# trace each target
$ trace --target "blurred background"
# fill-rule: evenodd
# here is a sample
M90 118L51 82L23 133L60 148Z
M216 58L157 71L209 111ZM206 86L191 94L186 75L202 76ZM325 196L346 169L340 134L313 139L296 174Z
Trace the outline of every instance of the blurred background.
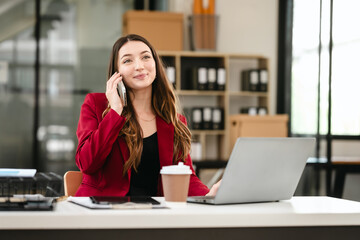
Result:
M81 105L88 92L104 92L108 61L113 43L123 34L123 14L129 10L144 9L184 13L186 17L192 13L193 0L158 0L148 1L126 0L0 0L0 168L35 168L39 171L63 174L69 170L77 170L74 159L77 142L75 133ZM360 99L359 90L358 57L360 53L360 31L357 25L360 19L356 11L360 6L357 0L222 0L216 2L216 13L219 18L216 51L224 53L258 54L269 58L270 94L270 114L285 113L290 115L289 136L312 136L318 139L316 158L325 160L325 167L331 167L331 158L336 157L360 158L360 110L357 106ZM329 194L329 168L306 168L301 184L306 194L319 195ZM359 176L356 172L347 176L344 194L345 198L360 200ZM184 37L183 50L191 50L187 18L184 16Z
M81 1L48 0L36 1L5 1L1 0L0 5L0 60L2 77L0 83L0 163L0 167L36 168L41 171L52 171L62 173L75 167L74 157L77 144L77 140L75 135L80 108L87 92L103 92L106 80L106 73L109 56L114 41L121 36L122 28L122 15L125 11L134 7L134 1L93 1L89 0ZM36 23L40 28L39 39L36 39ZM36 4L40 5L40 16L36 17Z

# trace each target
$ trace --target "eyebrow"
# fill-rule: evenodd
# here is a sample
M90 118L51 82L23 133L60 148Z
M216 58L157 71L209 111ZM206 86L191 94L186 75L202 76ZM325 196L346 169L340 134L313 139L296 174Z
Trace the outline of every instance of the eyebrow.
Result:
M126 54L124 55L119 59L121 59L125 57L132 56L132 54ZM143 51L139 54L150 53L150 51L146 50L144 51Z

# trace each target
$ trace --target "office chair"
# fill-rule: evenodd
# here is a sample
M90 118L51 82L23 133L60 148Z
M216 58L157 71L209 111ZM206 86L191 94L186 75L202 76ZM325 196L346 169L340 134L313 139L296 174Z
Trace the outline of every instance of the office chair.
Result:
M79 171L67 171L64 175L64 188L65 196L74 196L82 181L83 174Z

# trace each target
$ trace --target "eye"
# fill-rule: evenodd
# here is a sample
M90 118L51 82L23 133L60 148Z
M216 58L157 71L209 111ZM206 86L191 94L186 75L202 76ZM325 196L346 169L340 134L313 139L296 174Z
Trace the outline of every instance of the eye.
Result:
M131 60L130 59L126 59L122 62L125 64L131 62Z
M148 55L144 55L143 58L146 59L150 59L152 57Z

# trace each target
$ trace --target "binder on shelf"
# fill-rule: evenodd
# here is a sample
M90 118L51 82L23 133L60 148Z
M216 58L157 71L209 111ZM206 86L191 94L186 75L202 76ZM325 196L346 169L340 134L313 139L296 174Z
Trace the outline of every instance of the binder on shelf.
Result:
M254 116L258 114L258 110L257 107L244 107L246 108L241 108L240 111L240 113L245 114L251 115Z
M256 69L251 69L253 70L249 70L249 90L252 91L258 91L259 79L259 71Z
M182 89L193 90L198 90L198 68L196 67L191 67L193 68L189 68L186 72L186 81L181 83L182 87L181 87Z
M198 69L198 77L197 82L198 84L197 89L200 90L207 90L208 80L207 73L207 69L203 67L199 68Z
M175 67L171 66L167 66L169 67L166 67L166 74L169 81L173 86L175 90L175 84L176 86L175 81L176 77L175 76Z
M257 115L264 116L262 115L267 115L268 113L268 112L266 107L245 107L247 108L242 108L240 109L240 113L244 114L253 115L251 116Z
M248 69L250 70L246 70L242 71L241 78L241 90L244 91L252 91L254 92L259 91L266 92L268 87L268 73L266 69Z
M265 69L259 69L259 86L258 90L262 92L267 92L268 90L268 71Z
M226 73L224 68L218 68L217 71L217 89L221 91L224 91L225 90L226 78Z
M190 75L189 73L190 80L187 85L187 89L193 90L197 90L198 88L198 68L194 67L190 69Z
M208 129L212 129L212 108L210 107L205 107L202 109L203 115L203 129L210 130Z
M239 90L244 91L250 91L249 80L249 71L247 70L243 70L241 73L241 89Z
M263 116L268 114L268 112L266 107L258 107L257 112L258 115Z
M217 84L216 77L217 73L215 68L208 68L208 90L216 90L217 88Z
M193 108L192 111L192 117L191 115L192 123L192 129L197 130L202 129L202 109L200 108Z
M223 109L221 108L213 108L212 113L212 129L215 130L220 130L224 129L224 118Z

